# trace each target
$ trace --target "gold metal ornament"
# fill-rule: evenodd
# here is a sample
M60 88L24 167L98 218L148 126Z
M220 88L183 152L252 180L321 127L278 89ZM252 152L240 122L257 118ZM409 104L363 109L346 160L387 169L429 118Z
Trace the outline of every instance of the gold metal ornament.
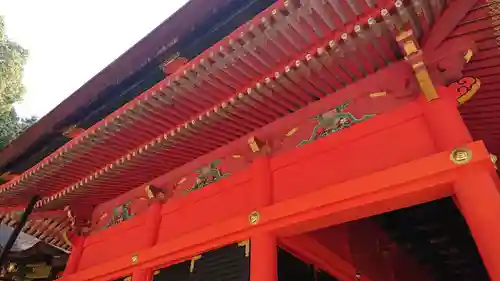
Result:
M139 257L138 254L134 254L131 258L132 264L137 264L138 262Z
M242 241L238 243L238 246L241 247L245 247L245 257L249 257L250 253L250 241L248 240L244 240L246 241Z
M198 256L194 256L191 260L190 267L190 273L193 273L195 268L195 265L196 261L200 260L202 257L202 255L196 255Z
M467 148L457 148L453 150L452 151L450 155L450 160L455 164L461 165L464 164L468 163L472 158L472 152Z
M9 263L8 267L7 268L7 272L12 273L12 272L16 272L18 268L17 265L18 264L13 263Z
M285 136L289 137L296 133L299 129L296 127L294 128L293 128L285 134L287 135Z
M498 162L498 157L496 155L492 154L490 154L490 158L496 170L497 169L498 171L497 160Z
M470 49L469 48L464 56L464 60L467 62L465 63L469 63L471 60L474 54L474 52Z
M259 223L260 219L260 213L256 211L253 211L248 217L249 222L251 225L255 225Z

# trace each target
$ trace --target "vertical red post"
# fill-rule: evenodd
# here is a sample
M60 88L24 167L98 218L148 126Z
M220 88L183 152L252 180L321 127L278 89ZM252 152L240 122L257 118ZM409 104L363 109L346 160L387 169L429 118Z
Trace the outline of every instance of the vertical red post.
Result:
M455 184L455 197L461 211L467 222L485 265L492 281L500 281L500 225L498 221L500 213L500 192L491 174L487 171L482 171L475 173L464 174Z
M85 240L86 239L82 236L75 236L72 240L72 250L70 255L66 266L64 271L63 276L67 276L73 274L77 272L80 261L83 252Z
M152 274L151 270L141 269L137 269L139 270L135 270L132 275L132 281L151 281L152 279Z
M250 281L277 281L277 240L275 235L271 233L262 233L251 237L250 266ZM270 166L270 160L268 156L263 156L254 160L252 168L252 172L254 187L257 193L259 205L257 208L266 206L272 204L272 196L273 192L272 187L272 174Z
M161 204L158 202L153 202L153 204L149 207L146 221L145 238L145 247L152 247L156 244L159 233L159 227L161 220ZM132 279L134 281L148 281L152 280L152 269L137 269L133 272ZM140 261L140 255L139 258Z
M500 227L497 222L500 211L500 193L496 182L495 175L486 169L475 172L471 172L460 177L455 184L455 194L454 198L461 212L465 218L472 233L473 237L492 280L496 281L500 281ZM428 102L423 102L424 114L428 122L429 128L436 144L436 148L440 151L450 150L464 144L472 141L472 137L463 121L457 108L457 102L453 99L448 97L456 97L455 93L449 89L443 87L438 91L441 98Z
M424 115L427 121L429 129L435 143L436 147L439 151L443 151L455 148L458 146L471 142L472 138L463 120L457 107L458 105L455 98L456 94L453 90L443 87L438 90L439 98L429 102L422 97Z
M275 236L270 233L263 233L255 236L251 238L250 265L250 281L276 281L278 276L277 271L277 241Z

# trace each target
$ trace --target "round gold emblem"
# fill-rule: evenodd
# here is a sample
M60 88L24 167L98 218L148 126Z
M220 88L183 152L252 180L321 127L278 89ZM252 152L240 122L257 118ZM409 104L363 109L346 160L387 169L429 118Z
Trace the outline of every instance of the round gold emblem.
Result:
M469 149L465 148L457 148L453 150L452 151L450 155L450 160L455 164L465 164L469 162L472 158L472 153Z

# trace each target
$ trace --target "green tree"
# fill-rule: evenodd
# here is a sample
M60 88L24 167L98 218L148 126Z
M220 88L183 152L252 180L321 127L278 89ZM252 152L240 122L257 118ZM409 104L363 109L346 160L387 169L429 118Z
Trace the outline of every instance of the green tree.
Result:
M19 118L14 108L14 104L21 101L25 90L22 81L23 69L27 58L28 52L18 44L10 40L5 33L3 16L0 16L0 149L6 145L31 125L36 122L36 118L32 117L27 119Z

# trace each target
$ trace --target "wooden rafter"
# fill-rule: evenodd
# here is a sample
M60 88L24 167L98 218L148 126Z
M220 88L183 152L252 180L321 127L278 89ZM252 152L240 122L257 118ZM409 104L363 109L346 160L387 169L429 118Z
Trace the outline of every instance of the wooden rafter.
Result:
M435 51L445 40L453 31L472 8L477 4L478 0L457 0L447 8L431 30L431 31L423 44L424 53Z

